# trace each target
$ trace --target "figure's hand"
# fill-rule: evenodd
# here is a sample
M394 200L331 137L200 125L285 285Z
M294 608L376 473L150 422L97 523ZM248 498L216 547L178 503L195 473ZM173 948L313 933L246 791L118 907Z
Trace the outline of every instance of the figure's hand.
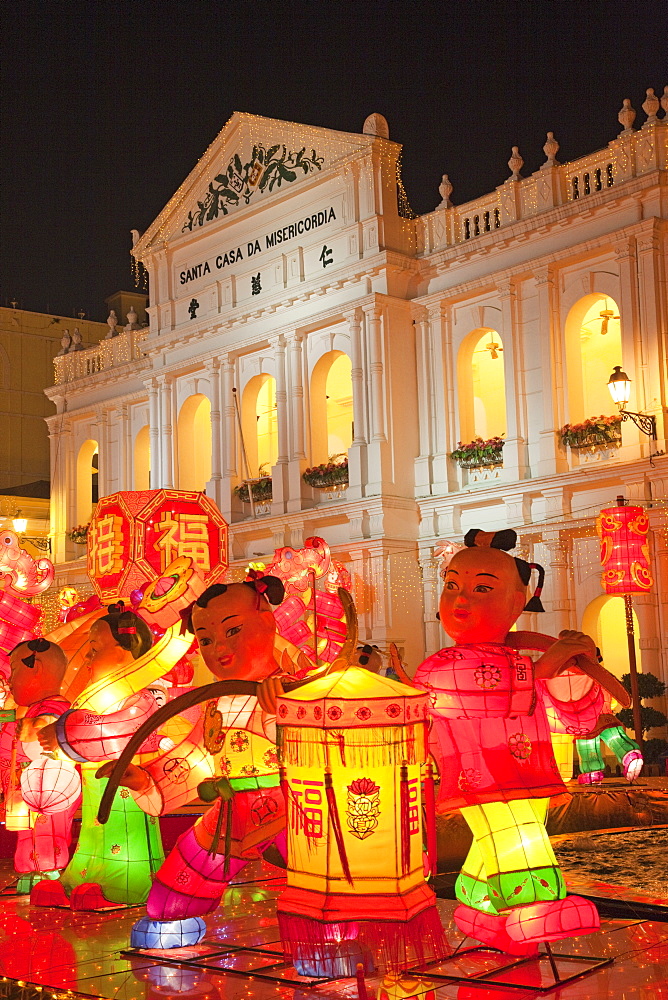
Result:
M270 715L276 714L278 698L284 694L284 689L280 677L273 676L267 678L260 683L259 682L257 695L260 706L264 712Z
M577 656L584 656L597 664L596 647L591 637L582 632L574 630L562 630L559 634L559 638L535 663L535 678L547 678L554 677L564 669L570 660Z
M57 750L59 745L57 740L55 723L49 723L42 727L37 734L37 738L39 741L43 751L50 752Z
M31 718L23 718L17 722L16 731L17 738L24 742L33 742L38 740L40 732L52 724L53 716L39 716Z
M151 784L151 779L149 774L142 768L131 763L127 767L122 776L119 785L136 792L142 792L147 791ZM109 777L114 769L116 762L110 761L101 766L96 773L96 779L105 778Z

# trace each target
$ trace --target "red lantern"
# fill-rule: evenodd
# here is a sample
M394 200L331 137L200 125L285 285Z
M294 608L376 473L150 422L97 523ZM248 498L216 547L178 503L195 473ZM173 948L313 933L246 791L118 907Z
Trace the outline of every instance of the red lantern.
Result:
M101 499L96 506L87 537L87 571L98 597L104 604L123 598L127 600L132 591L140 589L159 578L177 558L189 557L207 586L221 580L228 567L228 547L227 524L213 501L203 493L172 490L120 492Z
M603 569L601 581L605 593L609 595L622 595L647 593L654 583L650 570L648 537L649 519L646 512L642 507L621 505L601 510L597 520L597 531L601 541L601 564Z

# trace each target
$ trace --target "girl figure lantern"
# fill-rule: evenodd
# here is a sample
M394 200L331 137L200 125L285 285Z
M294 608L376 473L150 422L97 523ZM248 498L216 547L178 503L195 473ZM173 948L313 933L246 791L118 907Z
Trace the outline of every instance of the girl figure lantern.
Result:
M424 880L423 867L420 769L426 758L427 695L401 683L372 674L357 666L319 677L279 698L277 712L279 756L288 810L288 856L287 887L278 900L278 921L284 948L298 971L308 975L353 976L358 962L396 971L413 963L443 958L447 951L433 893Z
M473 834L473 843L455 887L460 904L453 915L460 930L483 943L517 955L536 954L538 943L594 931L600 926L596 909L590 901L568 895L545 828L549 797L565 790L552 751L547 714L534 679L555 676L575 655L595 659L595 644L583 633L565 632L535 663L506 644L506 635L523 610L543 611L539 598L543 576L542 568L512 557L505 551L516 545L516 533L511 530L490 534L472 530L465 537L467 548L455 554L448 565L440 605L440 622L456 644L429 657L417 670L414 683L432 692L432 725L430 745L441 774L440 801L443 807L459 807ZM539 571L539 584L533 597L526 605L526 591L533 568Z

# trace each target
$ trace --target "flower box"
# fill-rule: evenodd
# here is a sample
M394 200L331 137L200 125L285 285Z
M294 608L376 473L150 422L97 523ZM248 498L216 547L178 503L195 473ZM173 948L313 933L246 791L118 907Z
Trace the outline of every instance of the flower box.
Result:
M503 448L504 442L502 438L498 437L486 440L479 437L468 443L459 442L457 448L449 456L462 468L470 469L494 467L503 464Z
M345 488L349 481L348 462L347 458L340 462L328 462L305 470L302 476L304 482L314 488L324 490L331 490L336 487Z
M89 523L85 525L80 525L67 531L67 538L72 542L76 544L86 544L89 527Z
M264 476L257 479L246 480L232 489L234 494L244 503L250 503L249 485L251 487L253 500L255 503L268 503L272 498L272 479L268 476Z
M621 417L617 416L604 417L603 415L597 418L590 418L579 424L566 424L559 431L562 445L567 445L574 450L594 450L598 448L619 447L622 439L621 430Z

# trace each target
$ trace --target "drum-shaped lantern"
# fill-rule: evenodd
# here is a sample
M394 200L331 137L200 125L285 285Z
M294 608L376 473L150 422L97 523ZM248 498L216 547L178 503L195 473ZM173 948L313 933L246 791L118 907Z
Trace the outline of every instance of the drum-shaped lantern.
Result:
M650 563L648 538L649 518L644 508L637 506L616 506L601 510L596 525L601 544L602 586L607 595L646 594L653 585Z

